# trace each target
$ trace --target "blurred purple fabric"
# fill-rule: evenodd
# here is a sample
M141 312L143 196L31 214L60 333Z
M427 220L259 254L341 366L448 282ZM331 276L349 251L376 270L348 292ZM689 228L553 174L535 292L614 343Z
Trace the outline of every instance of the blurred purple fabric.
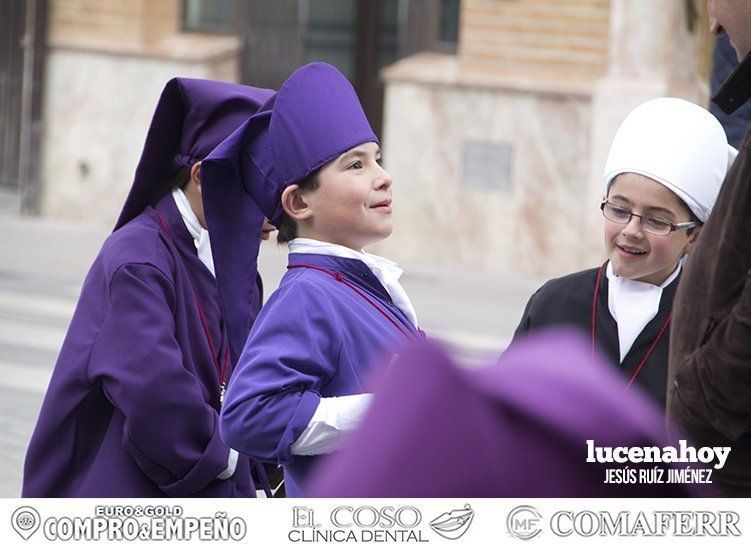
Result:
M477 369L459 368L440 346L424 343L406 350L384 375L372 407L363 424L345 445L343 451L322 462L307 492L312 497L597 497L704 496L710 491L705 487L669 484L651 485L603 484L606 469L626 466L587 463L587 440L594 440L596 446L667 446L663 413L640 390L625 391L625 381L604 361L592 362L591 347L578 332L556 329L534 334L510 347L494 365Z

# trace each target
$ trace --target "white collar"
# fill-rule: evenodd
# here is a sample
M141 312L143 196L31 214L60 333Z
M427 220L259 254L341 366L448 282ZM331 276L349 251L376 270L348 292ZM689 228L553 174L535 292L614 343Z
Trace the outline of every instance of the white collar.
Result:
M649 283L636 280L631 280L620 276L615 273L612 266L612 262L608 261L606 269L606 274L609 282L616 280L637 288L647 289L651 287L662 290L673 282L678 276L682 268L685 256L680 259L675 269L667 279L662 282L659 286Z
M398 279L401 275L403 271L396 263L388 259L362 251L358 251L342 245L306 238L298 237L289 242L289 249L290 253L307 253L320 254L348 258L357 259L363 262L370 267L374 267L393 270Z
M658 313L663 290L677 278L682 268L682 259L672 274L662 283L658 286L645 282L627 279L615 274L612 267L612 263L608 262L606 273L608 280L608 307L610 312L617 324L619 341L620 361L624 360L637 338L646 326Z
M416 313L410 300L398 280L403 275L403 270L394 262L388 259L361 251L357 251L342 245L330 243L308 238L297 238L289 241L289 253L308 254L316 254L355 259L359 260L367 266L381 283L391 297L395 305L401 309L417 328L418 324Z
M179 212L188 231L193 238L199 260L206 266L213 276L215 276L215 271L208 230L203 228L197 216L191 207L186 195L182 189L177 188L172 190L172 195Z

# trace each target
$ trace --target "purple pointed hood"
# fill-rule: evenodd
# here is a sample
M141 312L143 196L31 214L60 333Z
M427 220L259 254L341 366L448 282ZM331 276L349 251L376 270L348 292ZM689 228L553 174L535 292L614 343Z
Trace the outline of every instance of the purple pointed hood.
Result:
M210 232L221 302L233 352L237 356L241 351L250 328L250 303L264 216L278 227L282 218L281 195L287 186L301 180L344 152L363 143L378 141L370 126L353 87L339 71L326 63L312 63L298 69L284 83L277 94L212 152L202 164L203 194L206 218ZM229 214L238 215L244 226L243 230L222 229L216 222Z
M166 84L158 103L148 132L141 158L137 167L134 182L115 227L119 228L139 214L149 205L157 201L169 191L172 176L180 167L189 167L203 159L275 93L271 90L254 88L242 85L200 79L174 78Z

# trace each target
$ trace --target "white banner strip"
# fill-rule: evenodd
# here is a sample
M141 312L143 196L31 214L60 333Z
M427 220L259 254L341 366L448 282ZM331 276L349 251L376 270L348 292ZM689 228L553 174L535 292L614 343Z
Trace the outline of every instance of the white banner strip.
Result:
M685 542L697 539L703 542L747 542L746 525L751 516L751 501L726 499L697 500L643 499L358 499L211 500L22 499L2 499L0 513L0 540L5 543L84 542L238 542L270 544L308 543L447 543L484 544L504 542L613 542L634 541L634 537L656 536L658 542Z

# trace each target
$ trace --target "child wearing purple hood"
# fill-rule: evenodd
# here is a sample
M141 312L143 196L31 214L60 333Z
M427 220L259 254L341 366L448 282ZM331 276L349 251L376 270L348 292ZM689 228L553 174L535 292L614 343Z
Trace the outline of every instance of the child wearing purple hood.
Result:
M232 84L180 78L168 82L157 106L131 191L113 233L109 236L89 272L51 380L27 454L24 472L23 497L255 497L250 461L229 448L220 438L218 422L221 393L232 369L231 347L215 278L225 276L226 255L235 253L239 231L246 241L249 199L236 198L235 188L224 186L208 191L201 173L201 160L265 102L274 92ZM253 270L244 304L234 310L243 316L241 328L246 334L262 302L260 279ZM263 220L252 235L256 251L263 232ZM206 226L211 213L211 244Z
M392 178L380 165L380 149L351 84L337 71L327 64L313 63L298 70L284 83L276 97L208 158L207 175L217 178L236 175L259 206L259 217L265 214L280 231L279 239L290 243L288 272L259 315L248 338L223 404L220 426L225 442L256 460L284 465L287 496L300 496L303 482L316 457L336 450L343 434L357 426L370 402L367 386L369 374L388 362L403 342L420 336L414 309L398 279L402 271L391 261L363 252L363 247L386 238L391 232Z

